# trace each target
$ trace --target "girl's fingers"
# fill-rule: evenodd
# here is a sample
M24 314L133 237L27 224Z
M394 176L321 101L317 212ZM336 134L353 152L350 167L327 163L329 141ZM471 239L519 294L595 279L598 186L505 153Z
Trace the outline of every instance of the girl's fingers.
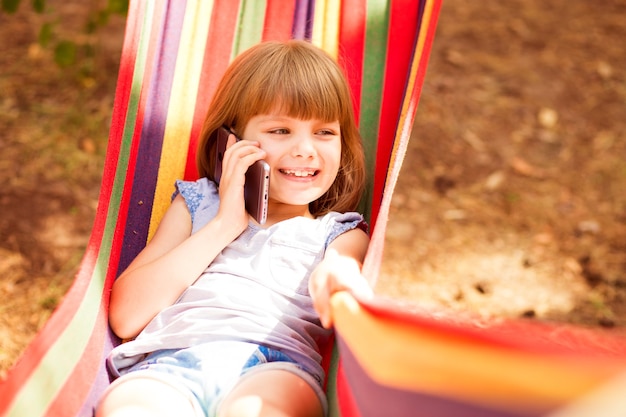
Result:
M229 134L227 142L227 149L233 145L233 144L237 142L237 139L235 135L231 133L232 134Z
M222 162L222 175L219 188L220 200L220 211L222 215L231 219L230 221L238 224L247 225L248 216L245 210L244 194L245 174L249 167L256 161L265 158L265 152L260 149L258 142L246 141L235 141L234 135L231 135L227 143L227 148L224 154L224 158Z
M223 168L232 173L238 168L244 172L255 162L262 159L266 156L265 152L260 148L258 142L249 141L241 140L243 141L234 142L234 135L231 135L227 144L227 149L224 155Z
M309 289L312 296L314 305L319 315L323 326L327 328L332 327L332 317L330 307L330 299L334 293L342 291L348 291L358 298L367 299L373 297L373 291L361 273L359 265L355 260L349 257L340 255L336 250L329 248L326 253L324 259L316 269L310 278L309 285Z

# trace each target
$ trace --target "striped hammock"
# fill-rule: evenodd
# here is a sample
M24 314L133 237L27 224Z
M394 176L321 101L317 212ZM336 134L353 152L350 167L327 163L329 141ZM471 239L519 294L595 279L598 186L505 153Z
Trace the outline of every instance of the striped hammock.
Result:
M103 360L118 342L107 326L108 297L112 282L146 244L168 206L174 179L196 179L195 150L201 122L218 81L234 55L263 40L307 39L334 55L346 72L353 93L355 109L366 148L368 171L371 175L363 209L374 229L363 272L374 281L381 262L389 205L412 128L442 0L131 0L98 209L92 234L76 280L56 312L0 384L0 415L20 417L54 416L91 416L98 398L109 383ZM574 328L554 327L523 321L478 322L400 306L377 298L365 302L343 292L332 297L338 349L326 356L331 416L357 417L462 416L609 416L612 410L626 411L624 390L626 383L621 375L626 367L626 342L615 337Z

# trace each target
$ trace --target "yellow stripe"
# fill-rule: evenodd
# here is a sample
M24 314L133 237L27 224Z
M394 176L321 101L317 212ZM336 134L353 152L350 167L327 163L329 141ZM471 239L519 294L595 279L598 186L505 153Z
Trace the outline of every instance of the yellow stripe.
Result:
M165 129L161 158L148 237L151 238L169 205L174 181L183 177L185 168L196 100L210 21L213 5L213 0L193 0L188 2L185 13L173 82Z
M341 10L341 0L325 0L323 1L316 1L315 6L312 39L312 43L317 46L322 48L334 58L337 60L339 48L339 30Z

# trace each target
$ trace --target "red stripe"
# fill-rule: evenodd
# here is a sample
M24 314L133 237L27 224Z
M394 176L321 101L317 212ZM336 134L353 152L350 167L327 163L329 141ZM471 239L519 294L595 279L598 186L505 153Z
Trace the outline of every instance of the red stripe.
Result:
M263 41L274 40L289 40L292 36L292 29L296 4L295 5L295 0L267 0L263 34L262 37Z
M371 219L375 220L379 212L378 202L382 201L382 195L386 179L398 121L402 106L415 45L415 41L419 25L419 12L420 0L396 0L391 3L386 69L384 83L384 91L381 110L378 145L376 156L376 173L374 178L372 214Z
M185 171L185 179L189 180L196 179L198 175L195 158L196 158L198 140L209 104L222 76L230 62L234 38L238 20L239 8L235 6L231 0L216 0L213 7L207 42L204 53L204 57L191 131L188 154Z
M325 373L326 377L323 385L325 390L326 390L328 383L328 379L332 363L333 353L335 342L334 332L330 337L326 344L320 346L320 353L322 357L321 361L321 365Z
M341 5L341 10L339 40L340 47L338 61L343 68L351 88L356 121L358 125L360 113L363 64L364 59L365 37L366 2L362 0L344 0Z
M339 361L337 375L337 397L339 405L340 414L345 417L361 417L352 389L348 381L344 369L343 362L340 358ZM346 349L341 349L342 355L347 353Z

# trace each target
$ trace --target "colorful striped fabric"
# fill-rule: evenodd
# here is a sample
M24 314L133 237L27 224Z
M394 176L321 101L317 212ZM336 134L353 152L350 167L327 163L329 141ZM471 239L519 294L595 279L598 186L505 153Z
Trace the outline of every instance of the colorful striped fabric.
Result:
M247 47L265 39L307 38L336 56L349 78L368 155L370 178L369 194L363 207L375 226L363 272L374 281L380 265L389 206L412 126L442 0L133 0L130 5L99 205L92 235L76 280L62 304L0 385L0 415L20 417L53 416L89 416L108 381L103 359L118 341L107 329L108 292L115 278L143 247L166 209L175 178L196 178L194 152L201 122L212 93L229 61ZM328 387L332 416L356 417L381 416L550 416L554 417L621 416L626 408L626 341L609 334L575 328L549 326L527 321L485 321L391 304L383 300L358 301L343 292L333 298L339 356L332 361Z
M342 292L333 298L337 336L342 366L337 391L344 400L340 403L343 414L356 417L391 415L398 417L426 416L431 417L463 416L467 417L612 416L623 416L626 409L626 340L601 331L562 326L554 326L523 320L483 320L446 313L421 310L416 307L402 306L379 299L358 302L348 294ZM354 398L352 403L344 398Z
M265 39L307 38L336 56L349 78L360 126L367 148L370 177L369 194L363 207L375 226L363 272L374 281L380 265L390 201L410 135L442 0L133 0L130 5L99 205L92 234L77 279L59 308L0 385L0 415L20 417L53 416L89 416L108 381L103 359L118 341L107 329L108 292L117 275L145 245L168 205L174 179L196 177L194 152L201 122L212 93L229 61L247 47ZM609 334L575 328L549 326L527 321L485 321L391 304L383 300L358 301L343 292L332 298L340 356L332 361L329 383L332 416L356 417L381 416L550 416L554 417L621 416L626 408L626 341Z

